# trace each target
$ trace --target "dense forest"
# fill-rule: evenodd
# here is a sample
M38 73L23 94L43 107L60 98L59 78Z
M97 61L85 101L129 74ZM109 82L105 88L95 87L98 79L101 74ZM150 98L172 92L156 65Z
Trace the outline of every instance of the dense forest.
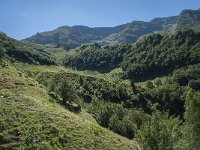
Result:
M72 55L69 55L64 62L65 66L67 66L82 70L86 69L91 70L96 70L100 72L107 72L117 67L122 67L127 77L135 81L151 79L153 77L161 76L172 72L174 69L190 65L199 63L200 59L199 40L200 32L196 32L190 29L185 29L181 30L178 30L170 34L163 34L157 33L148 35L143 37L134 44L133 45L123 44L116 46L108 46L102 47L98 44L85 45L80 48L73 50Z

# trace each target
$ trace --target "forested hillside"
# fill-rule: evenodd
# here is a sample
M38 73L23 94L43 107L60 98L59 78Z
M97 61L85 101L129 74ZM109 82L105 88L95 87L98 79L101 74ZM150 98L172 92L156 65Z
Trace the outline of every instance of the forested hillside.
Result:
M129 77L136 80L138 79L147 78L154 77L158 76L172 72L176 68L178 68L194 64L198 64L200 61L200 41L199 43L200 36L200 32L196 32L192 30L179 30L169 35L153 34L145 37L137 42L133 47L133 49L128 51L124 57L124 60L121 65L124 71L126 71L128 76Z
M163 34L157 33L148 35L143 37L139 41L132 45L123 44L116 46L110 46L102 47L98 44L88 45L83 46L80 48L71 51L75 51L70 53L73 55L69 55L64 62L65 66L71 67L82 70L86 69L91 70L96 70L102 72L110 71L117 67L122 67L127 77L135 81L151 79L153 77L160 76L171 73L174 69L194 64L198 64L200 61L200 32L196 32L192 30L188 29L178 30L170 34Z
M100 72L106 72L110 71L116 67L119 63L123 61L123 56L126 52L126 51L132 47L131 45L123 44L114 46L110 46L102 47L98 44L97 43L95 44L85 45L81 47L70 51L65 60L64 59L64 64L66 67L70 67L82 70L88 69L86 70L96 70Z
M18 41L10 38L5 35L4 33L0 33L0 46L1 56L5 55L9 56L9 57L25 63L39 64L44 65L56 65L55 58L51 55L44 51L44 52L37 50L31 47L29 47Z

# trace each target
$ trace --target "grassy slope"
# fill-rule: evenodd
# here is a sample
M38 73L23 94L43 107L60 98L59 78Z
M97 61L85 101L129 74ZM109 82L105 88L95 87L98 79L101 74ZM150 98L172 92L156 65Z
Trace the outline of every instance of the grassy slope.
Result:
M30 47L39 52L40 54L49 55L57 61L57 63L62 63L62 62L66 56L67 52L67 51L62 48L63 47L58 48L54 45L46 44L47 45L37 44L25 41L21 41L21 43L25 46Z
M139 149L137 144L110 131L101 127L97 124L95 122L90 115L83 111L80 115L75 114L67 110L52 100L51 99L44 88L34 80L23 73L12 67L8 67L4 68L0 68L0 139L0 149L5 149L9 150L16 149L64 149L121 149ZM53 68L52 70L56 71L60 70L60 68Z
M98 71L94 71L84 70L86 71L75 70L61 66L48 66L42 65L44 66L34 65L30 65L26 64L26 65L19 63L18 63L14 65L16 66L14 67L18 68L18 69L36 80L38 79L38 75L39 76L42 74L49 74L49 79L50 77L50 75L56 73L61 72L63 71L73 75L79 75L87 77L91 77L95 78L102 79L108 82L114 82L119 84L121 83L128 84L129 86L130 82L129 80L125 80L121 79L122 74L124 73L121 68L119 68L115 69L108 73L99 73Z

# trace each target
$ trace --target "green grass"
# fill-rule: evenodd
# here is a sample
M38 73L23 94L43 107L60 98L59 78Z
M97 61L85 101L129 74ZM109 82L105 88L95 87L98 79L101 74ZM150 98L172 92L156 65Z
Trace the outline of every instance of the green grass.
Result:
M114 150L118 149L122 150L131 149L140 149L138 145L135 141L124 138L98 125L91 115L90 115L84 110L79 114L72 113L57 103L52 101L44 87L21 71L26 68L20 68L16 69L10 66L8 67L0 68L0 149L4 150L21 149L31 150L40 149L51 150L68 149L73 150L82 149L95 149ZM49 71L48 67L31 66L31 71ZM59 71L63 69L62 67L51 67L50 71Z
M67 68L62 66L48 66L42 65L44 66L38 65L33 65L18 63L14 64L14 65L16 69L17 68L22 72L35 79L36 81L38 78L38 76L40 76L43 74L47 76L49 75L49 79L51 75L60 72L65 72L71 74L73 77L73 75L77 76L78 75L86 77L90 77L98 79L102 79L108 82L113 82L113 83L130 85L130 80L125 80L121 79L123 72L121 68L117 68L112 71L109 73L105 73L103 74L96 71L87 71L89 70L83 71L75 70L71 68Z

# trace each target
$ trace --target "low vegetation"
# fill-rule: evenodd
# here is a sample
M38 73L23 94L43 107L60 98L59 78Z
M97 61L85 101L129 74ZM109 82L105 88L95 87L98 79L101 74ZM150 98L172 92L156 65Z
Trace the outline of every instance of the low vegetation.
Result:
M8 67L1 68L0 79L0 149L6 150L17 149L49 149L47 150L56 149L108 149L141 149L135 142L117 135L106 129L101 127L95 122L83 117L68 110L63 106L56 102L56 99L51 97L43 86L22 72L10 66Z
M24 72L29 74L40 83L44 85L48 91L55 93L59 98L63 95L54 88L59 87L59 83L64 83L63 79L74 88L71 88L70 97L76 96L76 100L73 100L73 103L80 105L82 110L86 110L91 114L100 125L130 139L136 139L144 149L173 149L191 147L188 143L186 136L191 135L191 129L189 126L192 124L187 122L185 108L191 107L186 102L188 99L188 94L193 95L199 91L191 88L189 84L183 85L181 81L182 77L180 77L181 72L185 73L185 79L189 83L194 80L199 78L199 65L192 65L188 67L185 67L175 70L170 76L147 81L142 83L135 84L131 82L120 82L116 79L110 79L99 76L92 75L88 73L76 71L71 71L67 69L62 69L46 68L46 71L39 67L29 66L23 68ZM193 129L198 131L198 126ZM58 99L62 104L62 99ZM194 113L198 113L196 108Z

